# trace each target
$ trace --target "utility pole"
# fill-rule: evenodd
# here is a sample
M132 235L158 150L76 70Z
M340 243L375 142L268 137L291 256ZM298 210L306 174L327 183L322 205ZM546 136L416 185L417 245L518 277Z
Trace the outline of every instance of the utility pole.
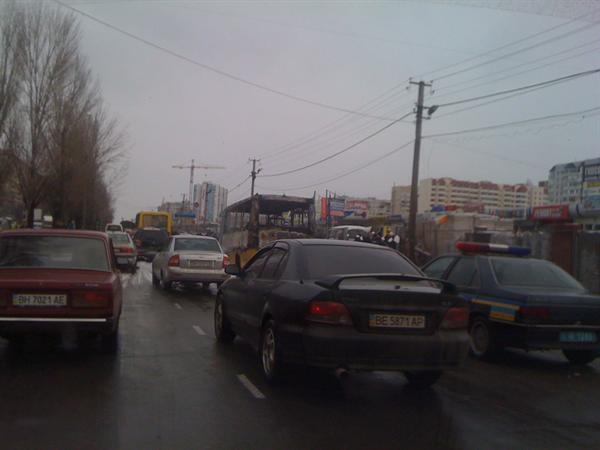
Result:
M330 191L326 190L326 226L328 233L331 227L330 212L330 203L329 192Z
M252 162L251 181L251 197L254 197L255 185L255 180L258 173L260 173L261 170L260 167L257 171L256 166L257 161L261 161L254 158L248 160Z
M190 169L189 192L188 198L189 206L189 210L192 210L193 195L194 175L194 169L226 169L222 166L198 165L194 164L194 159L192 159L191 164L186 166L182 165L173 165L172 168L181 169Z
M415 82L410 80L410 84L418 85L418 96L416 108L416 128L414 146L413 165L411 186L408 231L408 245L409 243L408 254L409 258L414 262L416 261L415 246L416 248L416 223L418 196L418 186L421 138L422 130L424 91L425 87L431 85L423 81ZM430 114L434 111L430 110Z

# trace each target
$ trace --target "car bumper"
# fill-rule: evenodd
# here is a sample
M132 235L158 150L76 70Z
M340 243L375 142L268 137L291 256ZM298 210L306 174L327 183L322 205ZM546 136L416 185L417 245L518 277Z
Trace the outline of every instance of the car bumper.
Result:
M469 337L466 330L456 330L438 331L432 335L410 335L362 333L350 327L316 326L311 325L305 328L303 334L303 350L305 363L310 366L329 368L344 367L351 370L442 370L460 366L466 359L469 347Z
M224 281L230 277L226 274L223 269L215 270L201 270L195 269L173 268L169 268L166 272L166 279L170 282L215 282L219 283Z
M564 326L552 325L548 326L540 325L519 325L498 324L500 335L504 338L502 343L508 346L512 346L522 348L529 350L549 350L553 349L578 350L596 350L600 351L600 327L576 326ZM561 332L590 332L595 333L596 338L596 342L567 342L561 341Z
M105 318L37 317L0 317L0 334L5 336L23 334L50 333L62 333L71 331L80 332L90 332L106 334L113 332L116 328L118 324L118 318L113 317Z
M135 266L136 263L138 258L135 255L131 256L124 256L116 255L117 265L120 266Z

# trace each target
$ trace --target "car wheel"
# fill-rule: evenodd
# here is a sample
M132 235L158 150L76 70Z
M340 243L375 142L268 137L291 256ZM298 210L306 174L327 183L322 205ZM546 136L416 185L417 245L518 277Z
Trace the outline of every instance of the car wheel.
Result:
M260 347L260 362L263 374L268 382L273 385L278 384L282 381L282 363L281 350L275 329L275 325L273 320L269 319L264 325L261 334Z
M235 333L231 330L231 325L226 315L223 305L222 299L218 296L215 303L214 320L214 329L216 338L218 342L225 343L229 343L233 341L235 337Z
M161 288L166 291L170 290L172 285L172 282L168 281L165 281L163 272L162 274L161 272L160 284Z
M160 280L155 275L153 271L152 272L152 285L155 287L159 287L160 285Z
M442 371L405 371L404 374L408 381L410 386L419 389L423 389L428 388L438 381L442 374Z
M498 348L492 328L490 325L489 321L482 317L475 317L472 321L470 327L470 351L473 356L480 359L485 359L491 357L497 352Z
M571 364L580 365L585 365L593 361L600 354L596 351L586 350L563 350L564 356L568 359Z
M117 352L119 343L119 339L118 326L114 331L108 334L101 334L101 350L105 353L113 354Z

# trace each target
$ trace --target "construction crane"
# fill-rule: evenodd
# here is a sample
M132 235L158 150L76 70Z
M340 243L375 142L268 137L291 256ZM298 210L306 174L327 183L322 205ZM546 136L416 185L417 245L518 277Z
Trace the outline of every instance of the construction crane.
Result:
M192 210L193 204L192 205L193 197L194 173L194 169L224 169L227 167L219 166L215 166L195 164L194 159L192 159L190 165L173 165L172 168L181 169L190 169L189 191L189 195L188 199L190 207L189 209Z

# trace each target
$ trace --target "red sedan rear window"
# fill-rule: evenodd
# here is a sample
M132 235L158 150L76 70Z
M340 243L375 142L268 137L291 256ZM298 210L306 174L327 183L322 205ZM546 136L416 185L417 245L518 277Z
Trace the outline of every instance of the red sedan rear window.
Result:
M80 269L106 271L110 271L104 241L100 239L81 237L49 236L8 236L0 238L0 268L46 268L69 269Z

